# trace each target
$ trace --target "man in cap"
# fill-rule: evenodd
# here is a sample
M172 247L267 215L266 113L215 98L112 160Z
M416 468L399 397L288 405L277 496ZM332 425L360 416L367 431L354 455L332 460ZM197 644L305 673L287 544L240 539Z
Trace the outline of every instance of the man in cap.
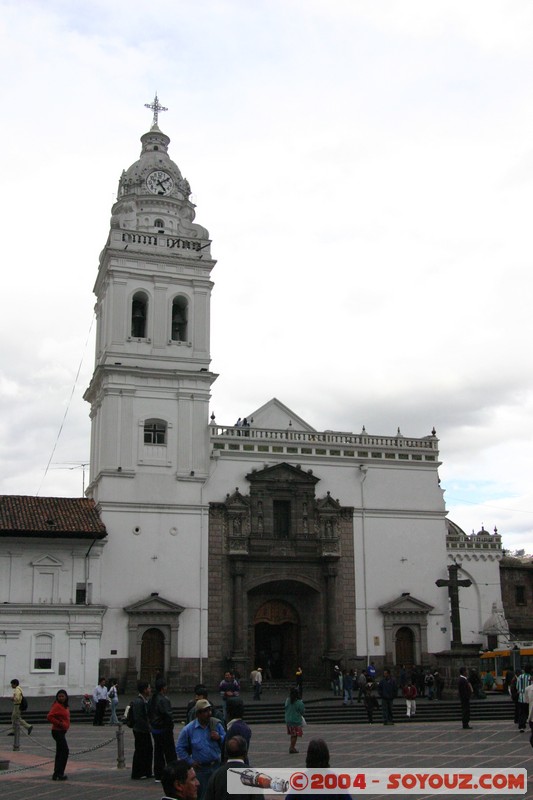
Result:
M195 706L196 719L186 725L180 733L176 746L177 758L185 761L194 768L199 783L198 800L203 800L210 776L220 765L222 751L226 734L221 723L212 718L212 705L207 699L199 699Z
M263 668L259 667L252 671L250 677L252 683L253 689L253 700L261 700L262 684L262 669Z

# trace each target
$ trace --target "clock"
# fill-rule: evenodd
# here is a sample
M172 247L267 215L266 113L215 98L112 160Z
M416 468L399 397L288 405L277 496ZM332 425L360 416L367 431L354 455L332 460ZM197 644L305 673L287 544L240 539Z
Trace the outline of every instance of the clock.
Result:
M156 170L149 174L146 180L147 187L150 192L157 195L168 195L172 190L174 185L173 178L165 172L161 170Z

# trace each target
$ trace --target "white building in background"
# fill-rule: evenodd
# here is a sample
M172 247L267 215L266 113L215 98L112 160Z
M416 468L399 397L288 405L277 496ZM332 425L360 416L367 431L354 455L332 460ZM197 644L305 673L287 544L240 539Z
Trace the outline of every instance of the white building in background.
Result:
M448 577L447 567L454 562L473 585L461 590L462 642L473 645L488 644L484 624L501 604L499 581L500 537L488 535L475 541L448 523L438 476L439 456L435 432L419 438L317 431L275 398L250 414L248 426L221 424L209 413L210 388L216 377L210 366L211 243L206 229L196 223L189 185L167 152L170 140L158 127L159 104L156 97L152 129L142 136L141 158L122 174L95 285L97 322L95 370L85 397L91 408L91 475L87 501L55 500L56 504L89 503L105 527L87 543L83 529L53 537L46 528L44 500L27 498L39 506L40 522L31 537L2 523L0 561L4 605L0 607L0 675L4 685L15 675L33 692L52 693L59 684L78 694L94 684L100 674L117 677L130 688L138 678L164 672L173 687L189 686L203 679L213 684L230 664L245 674L260 664L275 677L290 678L300 663L309 677L327 677L333 662L355 667L372 659L376 664L429 663L452 644L448 591L434 582ZM34 653L47 645L46 670Z

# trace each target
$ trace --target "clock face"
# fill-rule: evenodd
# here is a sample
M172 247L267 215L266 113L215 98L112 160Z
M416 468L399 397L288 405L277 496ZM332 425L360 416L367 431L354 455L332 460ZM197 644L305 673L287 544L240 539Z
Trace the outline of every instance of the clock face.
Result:
M156 170L149 174L146 180L147 187L150 192L157 195L168 195L172 191L174 184L173 179L165 172L161 170Z

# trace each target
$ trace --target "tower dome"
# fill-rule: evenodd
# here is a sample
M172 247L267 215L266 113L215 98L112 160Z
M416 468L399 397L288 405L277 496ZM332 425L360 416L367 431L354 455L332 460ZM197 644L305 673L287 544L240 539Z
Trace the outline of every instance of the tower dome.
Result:
M170 157L168 153L170 138L160 130L158 123L158 112L166 109L161 106L156 95L153 103L146 106L154 110L154 119L150 130L141 136L142 147L139 159L127 169L123 171L118 184L117 199L112 209L111 228L120 228L125 230L151 232L155 230L205 239L209 236L206 229L193 223L195 216L195 206L190 199L191 190L189 182L184 178L178 166Z

